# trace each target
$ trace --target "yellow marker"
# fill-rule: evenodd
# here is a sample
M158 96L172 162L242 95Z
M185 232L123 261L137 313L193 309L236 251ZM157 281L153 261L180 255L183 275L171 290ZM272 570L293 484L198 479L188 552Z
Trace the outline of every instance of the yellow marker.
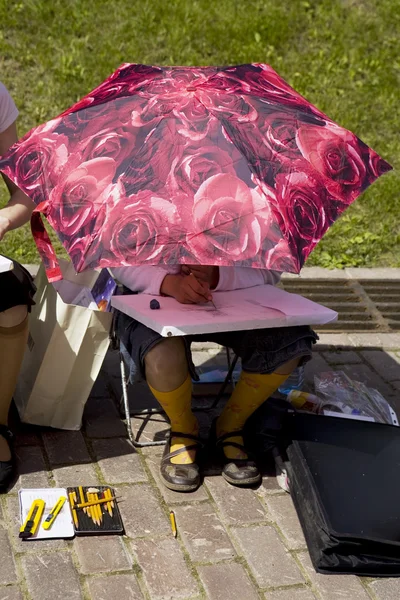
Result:
M69 501L73 518L74 523L76 528L78 528L79 524L77 514L75 508L74 509L75 505L76 496L75 492L70 492L69 495Z
M24 523L20 529L19 537L24 539L27 538L32 537L35 533L40 523L45 507L45 502L40 499L36 499L32 504L29 510L28 514Z
M56 504L47 517L42 525L43 529L47 530L50 529L54 521L64 505L67 499L65 496L61 496L58 500Z
M177 536L177 531L176 524L175 515L173 511L170 511L170 519L173 536L176 538Z

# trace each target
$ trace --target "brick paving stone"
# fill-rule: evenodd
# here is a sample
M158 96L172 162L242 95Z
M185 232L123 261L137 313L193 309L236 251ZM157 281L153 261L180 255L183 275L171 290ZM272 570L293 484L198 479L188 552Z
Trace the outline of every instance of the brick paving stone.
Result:
M71 487L79 485L99 485L99 479L92 464L83 464L81 465L75 465L59 467L53 469L53 474L58 487Z
M206 503L197 505L178 506L174 509L176 517L178 534L182 539L192 559L199 562L218 562L225 559L232 559L236 554L232 544L220 520L211 505Z
M265 600L316 600L316 597L311 590L305 587L300 588L290 588L278 590L271 591L265 593Z
M257 526L253 527L239 528L232 530L237 538L245 559L248 563L257 583L261 587L289 585L300 583L304 583L304 579L295 561L285 547L278 534L274 528L270 526Z
M128 574L117 574L119 575L102 576L87 580L91 600L108 600L112 599L129 600L143 600L143 596L135 576Z
M393 381L400 380L400 359L392 352L381 350L376 351L374 350L366 350L361 352L361 354L366 361L373 366L373 367L385 380L390 382Z
M203 341L199 342L193 342L191 347L193 352L194 351L198 351L211 349L209 350L221 350L222 346L214 342L210 342Z
M23 600L23 596L21 592L18 587L14 586L9 586L5 587L0 587L0 600Z
M20 512L18 496L9 494L6 495L6 512L10 526L9 530L11 542L14 549L18 552L24 552L37 551L38 547L37 543L32 542L20 539L18 536L21 523L20 522ZM47 550L51 549L58 550L66 547L66 542L62 539L54 539L44 540L40 540L40 550Z
M170 426L166 416L162 414L154 414L150 415L140 415L132 416L131 420L131 424L135 437L136 441L142 442L149 442L165 440L170 429Z
M220 564L198 567L197 569L205 589L208 600L232 600L232 598L237 598L241 600L257 600L259 596L242 565L235 563Z
M400 579L396 578L390 578L388 579L382 579L373 581L369 585L372 589L377 599L378 600L398 600L400 597Z
M88 437L100 438L119 437L126 435L126 428L120 417L113 401L109 398L97 398L91 397L86 405L83 417L84 427Z
M318 332L319 339L317 345L313 347L317 351L321 349L321 347L327 346L338 347L352 347L357 345L350 339L349 334L341 333L330 333Z
M264 496L265 494L269 495L282 494L283 490L278 484L276 476L263 476L262 481L262 486L258 489L258 493Z
M18 424L13 430L15 433L15 446L40 446L41 442L39 434L35 432L29 430L28 426L24 426L22 430L19 430L20 424Z
M364 347L384 348L391 349L400 349L400 333L350 333L349 336L351 343L359 348Z
M35 554L28 554L22 557L22 564L31 600L54 600L54 598L63 598L67 596L69 600L82 600L83 598L79 582L79 578L72 561L70 554L67 552L57 552L59 553Z
M280 590L273 590L270 592L265 592L264 600L317 600L317 598L309 588L304 586L300 588L287 588Z
M151 600L163 600L169 598L186 598L199 594L199 588L197 583L187 567L183 553L176 539L171 538L157 541L143 539L132 542L132 547L142 571L145 583L150 593Z
M80 431L56 431L52 432L44 432L42 436L46 451L51 465L64 464L89 463L91 459L84 439Z
M14 560L11 547L10 541L6 530L0 527L0 584L9 584L17 582L17 578Z
M152 447L154 448L149 448L145 454L147 464L165 501L169 504L173 504L185 502L185 503L199 501L208 500L209 497L206 491L205 486L201 485L198 489L190 493L179 492L170 490L162 483L159 472L160 468L160 461L162 456L163 450L161 447Z
M84 574L88 574L103 573L121 570L129 570L132 566L132 561L120 537L111 536L100 536L95 539L95 543L93 537L76 537L72 543L77 554L80 565L79 571Z
M354 365L350 364L351 365L342 365L340 369L344 371L351 379L362 382L368 387L374 388L381 392L383 396L390 394L392 390L388 384L369 366L364 364L358 364Z
M288 549L295 550L306 547L305 539L291 498L289 494L269 497L266 501L268 509L273 521L275 521L280 529L287 543Z
M198 351L193 351L192 356L193 362L196 367L204 366L211 367L227 367L227 358L225 349L221 349L221 347L214 349L210 349Z
M322 352L323 358L331 365L338 365L354 363L361 363L362 361L361 356L357 352L349 350L342 350L338 349L333 351Z
M144 471L141 457L126 438L113 438L111 439L93 440L92 445L97 461L106 481L111 484L122 483L133 483L147 481L147 477Z
M324 600L342 600L346 599L357 600L370 600L370 597L361 583L358 577L351 575L329 575L316 573L307 552L297 554L298 557L312 584L317 590Z
M267 520L265 510L254 491L250 489L235 487L226 482L222 477L207 477L206 482L207 486L211 493L224 520L230 525L264 522Z
M153 535L161 535L170 532L170 523L163 509L159 500L150 485L146 484L136 484L138 485L119 487L117 490L117 494L120 499L119 504L120 510L126 533L130 537L147 537Z
M30 446L21 446L16 448L17 468L19 474L19 478L14 488L15 491L21 488L41 488L49 486L49 478L42 451L40 447Z

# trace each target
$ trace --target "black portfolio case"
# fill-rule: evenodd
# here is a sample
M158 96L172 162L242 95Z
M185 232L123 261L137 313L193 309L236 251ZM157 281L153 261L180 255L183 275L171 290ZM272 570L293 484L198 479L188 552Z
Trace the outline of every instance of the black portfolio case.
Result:
M292 498L300 520L314 567L320 573L349 573L368 576L400 576L400 428L375 423L297 413L287 414L286 423L288 468Z

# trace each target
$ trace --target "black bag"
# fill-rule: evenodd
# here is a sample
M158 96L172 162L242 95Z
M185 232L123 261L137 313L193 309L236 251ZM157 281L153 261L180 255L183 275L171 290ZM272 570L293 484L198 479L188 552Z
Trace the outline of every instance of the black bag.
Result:
M286 449L291 495L300 520L314 567L320 573L354 574L368 576L400 576L400 427L354 420L298 413L287 415L287 424L290 441Z

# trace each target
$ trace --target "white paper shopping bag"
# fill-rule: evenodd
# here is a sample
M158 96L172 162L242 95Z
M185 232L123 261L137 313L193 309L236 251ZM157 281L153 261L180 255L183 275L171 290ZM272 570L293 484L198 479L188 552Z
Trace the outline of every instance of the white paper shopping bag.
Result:
M109 345L109 332L112 317L111 313L72 304L82 291L91 289L99 274L94 271L76 274L69 263L60 261L64 279L54 284L49 284L42 265L34 282L38 288L35 297L36 305L32 307L28 343L14 397L22 422L64 429L76 430L80 428L84 406L99 372Z

